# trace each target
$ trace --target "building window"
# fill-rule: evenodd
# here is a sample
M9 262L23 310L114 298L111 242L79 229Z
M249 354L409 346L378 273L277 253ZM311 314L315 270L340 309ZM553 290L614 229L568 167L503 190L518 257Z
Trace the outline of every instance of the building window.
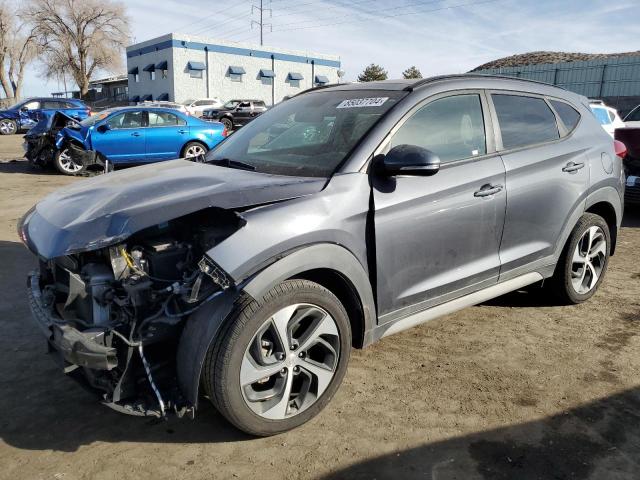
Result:
M239 66L230 66L228 70L228 76L231 81L236 82L242 82L242 77L246 72L244 68Z
M300 86L300 80L296 80L290 79L289 82L290 86L295 88L299 88Z
M187 65L188 70L191 78L196 78L203 79L203 72L206 68L205 63L197 61L189 61Z
M229 77L231 81L236 82L242 82L242 74L229 74Z
M148 72L150 73L150 80L154 80L156 79L155 70L153 71Z
M261 77L261 81L263 85L272 85L273 83L273 78L271 77Z
M291 87L295 88L299 88L300 86L300 81L304 78L301 73L295 72L289 72L287 79Z
M167 69L163 69L162 71L161 69L161 78L165 79L168 78L168 71Z
M137 83L140 81L139 78L139 74L135 73L137 74L132 75L134 76L134 82Z
M199 79L203 78L203 71L201 70L189 70L190 77L193 78L199 78Z

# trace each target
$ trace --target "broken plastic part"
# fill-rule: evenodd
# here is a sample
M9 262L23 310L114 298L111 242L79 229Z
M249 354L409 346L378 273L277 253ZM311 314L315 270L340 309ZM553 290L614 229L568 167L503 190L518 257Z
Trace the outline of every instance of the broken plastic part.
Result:
M230 287L230 281L226 273L216 264L211 259L204 255L201 260L198 262L198 266L202 272L210 277L213 281L215 283L225 290Z

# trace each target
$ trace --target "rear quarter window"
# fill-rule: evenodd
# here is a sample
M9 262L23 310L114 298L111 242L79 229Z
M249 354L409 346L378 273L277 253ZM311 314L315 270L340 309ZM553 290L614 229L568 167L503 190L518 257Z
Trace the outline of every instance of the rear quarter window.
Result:
M544 100L540 98L519 95L499 94L492 94L492 98L498 118L504 150L539 144L559 139L560 137L555 115Z
M612 122L606 109L599 107L593 107L592 105L591 109L594 114L596 118L600 123L602 125L608 125Z
M581 116L579 112L567 103L555 100L549 100L552 106L558 115L569 133L573 131L576 127L580 120Z

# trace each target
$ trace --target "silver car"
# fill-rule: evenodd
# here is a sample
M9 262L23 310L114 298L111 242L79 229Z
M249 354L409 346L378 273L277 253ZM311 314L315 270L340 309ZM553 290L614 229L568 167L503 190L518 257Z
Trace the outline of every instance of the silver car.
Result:
M62 359L66 371L96 391L105 405L132 415L194 414L204 394L233 425L254 435L271 435L299 426L319 413L336 392L346 372L351 348L364 348L380 339L449 313L533 284L542 284L559 303L579 303L591 298L602 281L615 246L623 211L624 174L612 141L591 112L586 98L550 85L514 79L464 75L424 79L340 85L311 89L272 108L209 152L203 162L179 160L116 172L82 181L48 196L25 215L18 229L23 241L40 259L40 269L29 276L28 289L32 312L52 348Z

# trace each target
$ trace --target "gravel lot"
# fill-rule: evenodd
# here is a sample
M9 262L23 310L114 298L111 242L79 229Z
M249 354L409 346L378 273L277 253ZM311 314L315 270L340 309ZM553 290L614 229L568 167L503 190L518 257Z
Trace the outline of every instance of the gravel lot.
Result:
M193 478L314 478L527 479L638 478L640 460L640 214L629 211L603 287L590 303L572 307L554 307L537 291L515 293L383 340L364 351L355 351L344 384L329 407L312 422L292 432L267 439L252 439L234 430L205 402L195 421L183 420L156 421L120 415L97 404L94 398L61 373L46 352L45 341L30 319L24 289L26 272L36 264L31 254L19 243L15 223L26 210L52 190L79 180L30 170L24 161L8 162L22 155L19 136L0 138L0 346L0 479L42 479Z

